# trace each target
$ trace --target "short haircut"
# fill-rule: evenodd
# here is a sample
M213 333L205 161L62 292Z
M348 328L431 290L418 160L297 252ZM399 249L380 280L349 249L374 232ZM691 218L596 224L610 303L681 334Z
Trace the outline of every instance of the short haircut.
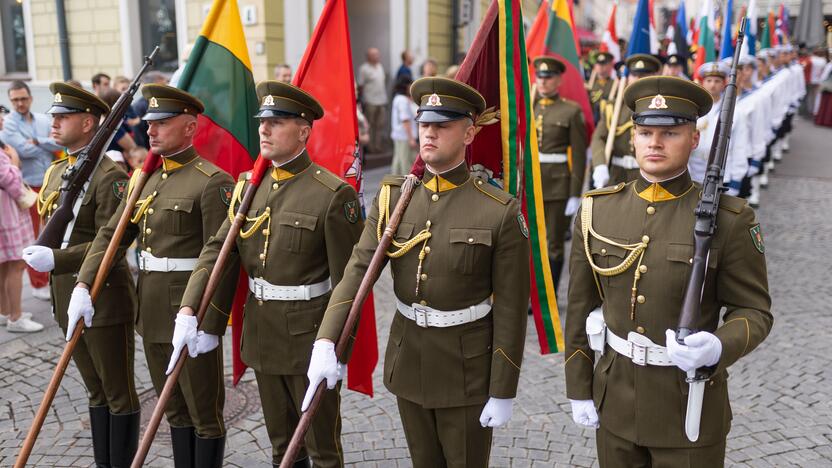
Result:
M109 81L111 80L110 76L104 73L98 73L94 75L93 76L91 80L94 85L100 85L103 78Z
M14 80L16 81L12 81L8 89L9 93L14 90L26 89L27 94L31 96L31 92L30 89L26 83L20 80Z
M283 63L284 64L279 64L275 66L274 71L276 73L280 70L284 68L291 70L291 66L287 64Z
M113 81L114 84L124 83L128 83L128 85L131 81L126 77L121 75L117 76L116 76Z

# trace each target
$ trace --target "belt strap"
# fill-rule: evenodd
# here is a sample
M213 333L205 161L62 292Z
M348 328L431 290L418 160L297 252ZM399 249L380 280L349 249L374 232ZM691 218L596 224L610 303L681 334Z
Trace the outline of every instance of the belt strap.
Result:
M325 294L332 289L330 277L316 284L295 286L286 286L274 285L270 283L262 278L248 278L249 289L257 300L264 301L307 301Z
M639 167L638 163L635 157L631 155L626 155L624 156L613 156L611 160L612 165L620 167L626 169L638 169Z
M643 335L633 332L628 333L628 339L624 339L616 335L607 328L606 333L607 344L614 350L620 354L630 359L636 364L642 366L648 365L661 366L674 366L668 355L665 347L653 343L650 339Z
M414 322L419 326L423 328L427 328L436 327L441 328L448 327L470 323L485 317L491 312L491 300L489 298L478 304L463 309L447 311L438 310L430 307L417 304L408 305L396 298L397 309L403 316Z
M564 153L539 153L539 163L568 163L568 155Z
M193 271L197 264L198 258L181 258L155 257L150 253L145 251L141 251L138 263L139 269L146 272L162 272L185 271Z

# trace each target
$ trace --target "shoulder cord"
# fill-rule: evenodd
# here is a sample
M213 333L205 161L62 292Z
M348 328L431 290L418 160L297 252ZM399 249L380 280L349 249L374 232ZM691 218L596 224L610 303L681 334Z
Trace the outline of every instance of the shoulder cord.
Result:
M253 218L245 217L245 223L254 223L247 229L241 229L239 233L240 238L247 239L254 235L259 228L265 223L267 227L262 231L265 239L262 253L259 255L264 268L268 250L270 233L271 208L267 206L262 214ZM246 180L241 180L236 183L227 213L230 222L233 223L236 212L236 203L241 201L242 194Z
M385 254L391 258L397 258L401 257L407 253L420 243L423 243L419 253L419 262L416 275L416 294L419 295L419 290L423 261L426 255L425 250L428 241L432 235L430 232L430 221L428 221L425 228L420 231L412 238L403 243L398 242L394 239L391 239L391 243L397 250ZM377 227L377 240L380 241L383 233L384 227L389 221L390 215L389 209L391 185L383 185L379 193L379 213Z
M59 190L54 191L44 198L45 190L42 189L38 194L37 199L37 205L36 209L39 216L43 218L51 214L53 203L58 199L60 192ZM54 164L48 167L44 179L44 189L55 166Z

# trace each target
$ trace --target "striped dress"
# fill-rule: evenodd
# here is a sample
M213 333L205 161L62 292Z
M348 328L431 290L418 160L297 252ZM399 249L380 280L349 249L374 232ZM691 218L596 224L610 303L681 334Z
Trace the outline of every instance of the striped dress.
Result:
M22 195L23 190L22 179L20 170L12 164L9 156L0 149L0 263L22 259L22 249L34 242L32 226L28 211L19 208L15 200Z

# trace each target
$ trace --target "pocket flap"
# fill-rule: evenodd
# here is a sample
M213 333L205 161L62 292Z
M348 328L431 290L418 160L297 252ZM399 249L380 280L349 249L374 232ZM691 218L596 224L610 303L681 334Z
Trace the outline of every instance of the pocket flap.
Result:
M315 320L316 316L312 311L300 310L302 311L287 312L287 327L289 334L294 336L312 332L318 327Z
M609 256L613 256L622 259L626 257L629 251L623 248L600 241L592 239L590 243L590 250L593 255L597 255L602 257ZM610 238L611 240L625 244L628 242Z
M282 225L306 229L311 231L315 230L318 218L317 216L307 214L292 212L285 212L277 222Z
M586 331L587 335L592 335L600 333L605 329L605 322L601 308L592 311L589 315L586 320Z
M398 240L409 240L413 234L414 228L414 224L412 223L400 222L398 227L394 236Z
M159 200L159 208L165 210L186 212L187 213L191 213L193 209L194 203L193 199L172 198L170 199Z
M471 358L491 352L492 337L491 328L482 328L468 333L461 336L462 349L464 358Z
M457 243L478 244L482 245L491 246L492 242L491 230L485 229L472 229L452 228L450 231L450 243Z
M691 264L694 253L694 246L691 244L676 244L672 243L668 244L667 259L670 261L680 262L682 263ZM714 248L710 250L708 262L708 268L717 268L718 264L719 252L719 248Z

